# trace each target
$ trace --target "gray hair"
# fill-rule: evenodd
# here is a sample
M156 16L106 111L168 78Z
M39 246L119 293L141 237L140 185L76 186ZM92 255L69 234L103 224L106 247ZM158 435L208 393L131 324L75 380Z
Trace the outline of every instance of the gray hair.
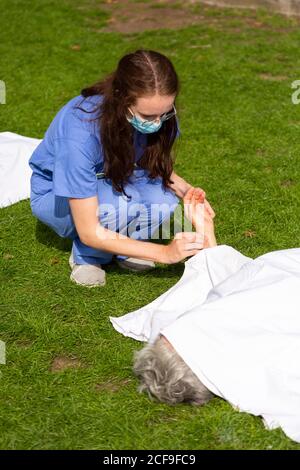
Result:
M135 374L140 380L140 384L138 390L141 392L147 392L150 398L155 397L160 401L170 404L174 404L182 402L187 402L196 405L202 405L211 399L213 395L202 383L173 348L169 348L164 338L160 336L153 344L147 344L142 350L134 352L134 361L133 370Z

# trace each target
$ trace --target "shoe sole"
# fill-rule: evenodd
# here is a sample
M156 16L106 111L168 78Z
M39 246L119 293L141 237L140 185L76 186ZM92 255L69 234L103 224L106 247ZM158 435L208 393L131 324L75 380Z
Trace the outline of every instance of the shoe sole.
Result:
M131 271L134 272L143 272L155 269L155 266L144 267L142 268L138 267L136 268L131 265L132 266L129 266L123 263L116 260L117 265L121 268L125 270ZM139 266L138 264L137 266Z

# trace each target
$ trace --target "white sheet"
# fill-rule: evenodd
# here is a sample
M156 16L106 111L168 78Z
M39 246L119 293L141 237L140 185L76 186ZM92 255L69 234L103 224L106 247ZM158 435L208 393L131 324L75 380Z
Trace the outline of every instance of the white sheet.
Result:
M291 439L300 443L300 249L283 250L264 255L254 260L250 260L231 248L224 245L204 250L186 262L184 275L176 285L149 305L118 319L110 318L117 330L137 339L153 341L159 332L163 333L203 383L215 394L227 400L239 410L262 416L267 427L272 428L280 426Z
M32 172L28 164L28 161L31 155L37 146L42 141L39 139L31 138L9 132L2 132L0 135L0 208L8 206L22 200L30 197L30 178Z
M211 289L232 274L239 270L242 265L252 259L243 255L231 247L224 245L219 245L218 247L202 250L196 255L188 259L185 263L184 273L179 281L170 289L152 302L145 306L120 317L110 317L111 322L116 330L124 335L140 341L153 342L163 327L168 325L177 318L195 305L199 306L205 301L208 294Z

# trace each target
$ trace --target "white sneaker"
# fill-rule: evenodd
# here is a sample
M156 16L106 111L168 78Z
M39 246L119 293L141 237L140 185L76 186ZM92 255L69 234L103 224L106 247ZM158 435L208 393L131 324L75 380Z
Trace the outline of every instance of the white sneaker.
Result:
M134 272L140 272L150 270L154 268L155 268L155 263L152 261L139 259L130 257L124 260L121 260L116 257L115 256L115 260L118 265L122 268L127 269Z
M82 285L88 287L104 286L106 283L106 278L105 280L106 272L102 269L100 264L94 265L86 264L80 265L74 263L72 251L69 259L69 263L72 270L70 277L70 280L74 282L79 285Z
M75 264L73 257L73 251L72 249L69 259L69 264L72 270L74 268Z

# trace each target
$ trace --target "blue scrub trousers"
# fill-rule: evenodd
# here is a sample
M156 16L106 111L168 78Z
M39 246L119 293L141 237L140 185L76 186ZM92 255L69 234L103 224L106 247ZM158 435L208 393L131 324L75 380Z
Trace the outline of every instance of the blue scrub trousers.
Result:
M102 226L138 240L147 240L156 235L161 224L168 221L180 200L170 188L164 189L161 178L149 179L147 170L141 169L135 169L128 182L124 187L126 194L133 197L128 199L123 193L115 191L112 186L111 180L103 178L97 179L98 187L99 212L98 216ZM89 247L81 242L77 233L71 213L68 198L54 195L52 190L41 195L39 176L34 173L31 178L31 192L30 201L32 212L38 219L53 229L60 237L73 239L73 256L75 264L105 264L110 263L114 255L111 253ZM125 259L129 257L116 254L118 259Z

